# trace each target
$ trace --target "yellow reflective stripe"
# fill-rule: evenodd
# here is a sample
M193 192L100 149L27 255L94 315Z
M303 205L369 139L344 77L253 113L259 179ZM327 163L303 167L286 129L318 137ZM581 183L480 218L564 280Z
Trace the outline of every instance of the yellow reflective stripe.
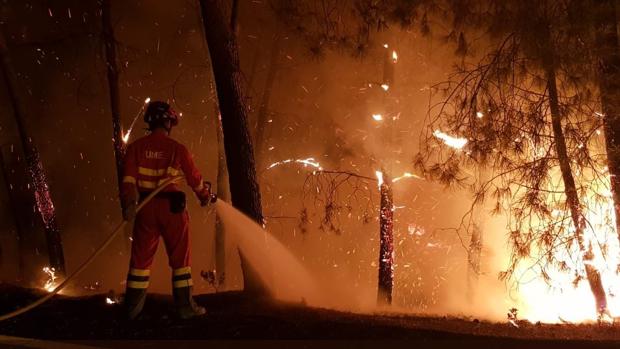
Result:
M149 284L149 281L133 281L129 280L131 281L127 281L127 287L131 288L144 289L148 288Z
M188 287L193 286L193 282L192 279L189 279L185 280L173 281L173 287L176 288Z
M125 183L136 184L136 178L132 176L124 176L122 182Z
M138 180L137 182L139 187L146 188L152 189L157 188L157 182L152 181Z
M150 274L150 270L148 269L139 269L131 268L129 272L129 274L137 276L149 276Z
M191 267L187 266L188 267L185 267L173 270L173 276L176 276L186 274L191 274Z
M166 170L164 169L154 169L142 167L139 167L138 169L138 173L142 175L151 176L160 176L166 173Z
M180 174L181 172L181 171L172 167L168 167L167 169L167 173L173 176L176 176Z
M138 173L142 175L153 177L157 177L161 176L165 174L169 174L173 176L179 175L181 171L178 169L171 167L169 167L165 169L154 169L143 167L139 167L138 169Z

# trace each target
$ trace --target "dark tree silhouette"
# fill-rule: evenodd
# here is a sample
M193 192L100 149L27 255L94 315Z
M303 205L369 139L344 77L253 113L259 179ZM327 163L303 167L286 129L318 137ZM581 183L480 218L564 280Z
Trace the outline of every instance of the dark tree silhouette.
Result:
M232 204L237 208L261 225L263 224L263 217L259 185L257 181L254 154L251 138L249 132L247 110L243 91L237 44L234 37L216 0L199 0L207 43L209 50L221 115L224 144L228 169ZM252 293L263 294L267 292L267 288L241 254L245 290Z
M55 209L49 188L46 174L38 151L33 140L26 127L24 117L24 112L17 93L16 82L16 75L13 69L5 38L4 33L0 32L0 68L7 91L13 114L26 160L27 173L34 195L37 208L44 225L48 254L50 262L50 268L54 268L59 276L64 276L66 271L60 230L57 223Z
M122 183L123 169L122 167L125 150L125 144L123 140L121 120L121 113L119 85L119 71L117 62L116 41L114 34L111 17L111 0L101 0L102 26L102 35L105 51L106 67L108 87L110 103L110 110L112 117L112 134L118 186L120 196L120 188Z

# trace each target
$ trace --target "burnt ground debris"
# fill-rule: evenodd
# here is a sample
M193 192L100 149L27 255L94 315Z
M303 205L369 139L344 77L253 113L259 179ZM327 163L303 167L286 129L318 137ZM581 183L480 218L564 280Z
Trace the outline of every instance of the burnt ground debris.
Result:
M362 314L308 307L301 303L296 304L254 299L241 292L224 292L197 296L197 301L208 308L208 315L197 319L181 321L175 318L172 311L173 302L170 295L150 294L144 312L138 320L132 322L122 319L119 304L106 304L106 294L100 294L76 297L58 296L35 310L5 322L0 327L0 335L87 344L108 348L141 347L155 348L180 343L188 347L199 346L206 340L226 346L256 341L271 348L297 344L306 347L321 343L322 347L346 345L345 341L354 341L355 346L387 340L393 348L416 343L416 347L457 347L552 348L560 345L564 348L583 347L617 347L620 343L620 325L575 324L532 324L521 320L518 328L508 323L494 323L471 318L384 313ZM2 285L0 289L0 308L4 314L41 296L42 291ZM276 343L271 340L285 341Z

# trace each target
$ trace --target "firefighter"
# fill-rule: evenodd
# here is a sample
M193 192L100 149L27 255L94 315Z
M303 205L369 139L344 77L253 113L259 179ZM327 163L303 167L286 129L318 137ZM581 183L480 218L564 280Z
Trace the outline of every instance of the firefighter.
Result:
M178 316L184 319L205 314L205 308L198 306L192 298L192 281L190 263L189 229L189 217L185 207L185 195L175 183L169 184L136 214L137 204L166 179L183 174L187 183L191 187L203 206L212 200L209 182L203 182L201 174L195 166L191 155L185 146L169 137L172 128L178 124L178 115L168 104L160 101L153 101L148 104L143 119L148 125L149 134L128 145L124 161L121 195L124 219L129 221L135 218L129 270L126 287L125 302L126 315L130 319L136 318L143 308L149 283L150 268L161 236L164 242L172 273L173 294Z

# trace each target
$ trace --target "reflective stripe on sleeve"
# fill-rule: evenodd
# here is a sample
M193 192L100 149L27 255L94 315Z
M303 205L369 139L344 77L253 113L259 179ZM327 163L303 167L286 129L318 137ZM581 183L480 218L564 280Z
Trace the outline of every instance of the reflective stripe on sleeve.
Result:
M136 178L132 176L124 176L122 182L125 183L136 184Z
M138 186L144 188L153 189L157 187L157 182L153 181L139 180L137 182Z

